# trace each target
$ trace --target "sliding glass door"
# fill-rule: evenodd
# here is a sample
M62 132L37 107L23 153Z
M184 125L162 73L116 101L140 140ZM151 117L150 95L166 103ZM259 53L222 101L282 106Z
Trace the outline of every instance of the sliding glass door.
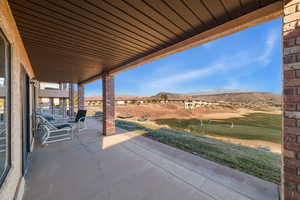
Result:
M29 81L29 77L25 71L23 67L22 70L22 83L21 81L22 94L23 100L22 98L22 103L23 117L22 121L23 139L23 175L25 175L29 165L29 161L28 157L30 150L30 100L30 96L29 92L30 92L29 86L30 88Z
M10 46L6 38L0 29L0 187L3 182L10 168L10 162L11 164L10 155L11 151L10 146Z

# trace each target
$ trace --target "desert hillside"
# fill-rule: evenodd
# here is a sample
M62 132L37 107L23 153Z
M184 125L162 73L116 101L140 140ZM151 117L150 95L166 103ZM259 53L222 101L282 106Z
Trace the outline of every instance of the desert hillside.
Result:
M263 103L261 104L266 103L266 104L271 103L275 105L280 105L281 103L281 95L271 93L261 92L245 92L241 93L228 93L224 94L206 95L196 95L192 96L193 98L202 99L208 101L221 101L230 102L249 103L256 103L254 104Z
M272 93L264 92L234 92L230 93L228 92L224 93L220 93L214 94L211 91L211 94L181 94L173 93L161 92L150 98L160 98L163 96L167 96L167 99L194 99L207 101L212 102L217 102L221 101L228 102L240 103L255 104L266 104L281 105L281 95Z

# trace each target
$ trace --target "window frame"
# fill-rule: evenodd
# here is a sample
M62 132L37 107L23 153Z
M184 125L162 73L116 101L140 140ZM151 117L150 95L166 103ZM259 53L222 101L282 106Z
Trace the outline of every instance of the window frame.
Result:
M4 171L0 177L0 188L1 188L6 179L9 172L11 168L11 62L11 56L12 54L11 49L11 45L9 41L4 32L0 28L0 39L4 39L3 40L5 44L5 64L6 92L5 90L6 97L6 101L5 108L7 112L6 126L7 132L6 136L7 142L6 140L7 150L7 164L5 167Z

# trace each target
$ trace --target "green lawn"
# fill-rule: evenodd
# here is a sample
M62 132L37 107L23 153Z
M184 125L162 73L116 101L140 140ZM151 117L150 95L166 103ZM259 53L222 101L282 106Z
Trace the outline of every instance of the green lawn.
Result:
M261 140L266 141L277 143L281 143L281 115L258 113L254 114L249 114L239 118L238 118L207 120L202 121L198 119L159 119L154 121L160 125L167 125L172 129L188 131L194 133L198 133L206 135L223 136L235 138L240 139L257 140Z
M116 125L119 127L129 131L140 130L146 131L145 136L152 139L188 152L192 152L206 159L210 160L258 177L265 180L276 183L280 183L280 166L281 160L279 155L269 152L230 143L205 137L198 134L193 134L188 132L169 129L162 128L157 130L147 128L137 123L120 120L116 120Z

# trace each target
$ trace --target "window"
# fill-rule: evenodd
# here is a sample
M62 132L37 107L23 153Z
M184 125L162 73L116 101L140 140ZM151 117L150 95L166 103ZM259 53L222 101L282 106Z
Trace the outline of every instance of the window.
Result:
M40 82L40 89L59 89L60 88L58 83L54 83L44 82Z
M9 44L3 33L2 33L0 29L0 185L2 184L5 178L10 167L10 124L10 112L9 114L10 108L10 100L9 96L10 92L9 84L10 68L9 66L10 62L10 51Z

